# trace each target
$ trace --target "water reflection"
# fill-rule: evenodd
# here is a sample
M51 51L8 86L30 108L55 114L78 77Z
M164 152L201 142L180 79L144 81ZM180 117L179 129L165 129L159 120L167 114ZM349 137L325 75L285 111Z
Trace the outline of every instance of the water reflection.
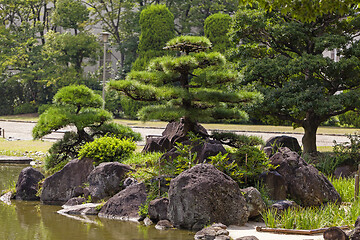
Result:
M115 220L99 218L96 216L87 216L88 220L87 222L61 215L55 212L62 208L58 206L43 205L39 202L17 201L12 201L12 205L7 205L1 202L0 205L0 239L11 240L77 240L81 239L92 240L106 239L107 240L173 240L188 240L193 239L193 233L186 231L175 230L159 231L152 227L147 227L140 224ZM24 166L4 167L0 165L0 191L5 188L4 182L11 181L16 181L18 175Z

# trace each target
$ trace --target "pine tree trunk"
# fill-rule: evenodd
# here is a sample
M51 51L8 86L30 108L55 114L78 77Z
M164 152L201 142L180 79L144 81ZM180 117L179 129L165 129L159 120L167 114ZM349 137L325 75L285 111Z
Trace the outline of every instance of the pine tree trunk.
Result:
M305 132L303 138L302 137L303 151L305 153L317 153L316 138L316 136L317 130L320 124L317 120L315 116L312 114L307 114L307 118L305 119L303 123L303 127Z

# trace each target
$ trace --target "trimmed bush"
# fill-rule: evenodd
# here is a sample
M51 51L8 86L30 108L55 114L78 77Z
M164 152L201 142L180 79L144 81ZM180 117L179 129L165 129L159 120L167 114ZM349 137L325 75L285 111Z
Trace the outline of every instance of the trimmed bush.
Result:
M140 18L141 34L139 38L139 43L137 52L139 56L134 63L132 67L133 70L144 70L148 63L152 58L160 56L165 55L165 50L164 52L163 47L167 41L174 37L175 28L174 25L174 16L165 5L151 5L141 11Z
M231 43L227 34L230 27L231 21L231 17L227 14L221 13L217 13L212 15L211 15L205 19L204 26L204 32L206 37L212 42L213 46L214 51L224 52L231 47Z
M92 142L86 143L79 151L79 158L92 158L94 161L94 165L98 165L103 162L121 162L128 157L134 152L136 148L136 144L130 139L119 139L114 137L110 137L106 136L106 137L97 138Z

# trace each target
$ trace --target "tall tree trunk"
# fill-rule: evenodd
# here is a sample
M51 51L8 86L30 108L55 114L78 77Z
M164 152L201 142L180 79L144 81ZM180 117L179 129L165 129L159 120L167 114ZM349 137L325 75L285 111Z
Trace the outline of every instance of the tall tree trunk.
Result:
M316 136L317 130L320 124L320 123L314 113L308 113L306 118L303 123L303 127L305 132L303 138L302 137L303 151L305 153L316 153L317 151L316 140Z

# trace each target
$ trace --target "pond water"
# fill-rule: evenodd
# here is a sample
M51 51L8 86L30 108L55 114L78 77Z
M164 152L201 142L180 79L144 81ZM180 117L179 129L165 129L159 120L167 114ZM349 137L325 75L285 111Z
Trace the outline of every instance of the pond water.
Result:
M140 224L100 218L96 216L65 216L55 213L62 207L56 206L43 205L39 202L21 201L12 201L11 205L0 202L0 239L9 240L78 240L135 240L189 240L194 239L194 233L188 231L174 230L159 231L153 227L147 227ZM17 178L21 170L27 166L21 165L0 165L0 192L9 187L12 183L17 181Z

